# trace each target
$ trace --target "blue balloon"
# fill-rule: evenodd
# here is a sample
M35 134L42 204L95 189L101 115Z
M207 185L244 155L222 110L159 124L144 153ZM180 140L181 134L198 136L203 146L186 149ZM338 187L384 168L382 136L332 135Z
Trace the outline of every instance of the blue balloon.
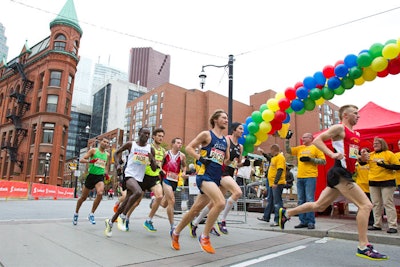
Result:
M308 89L307 89L303 87L299 87L296 91L296 96L300 99L304 99L308 97Z
M286 117L284 121L281 123L284 124L291 122L290 121L290 115L287 113L286 112Z
M295 100L292 100L291 105L292 110L296 112L296 111L300 111L302 108L303 110L304 104L301 100L297 99L293 99Z
M316 72L313 76L317 83L317 85L319 85L324 86L326 82L326 78L322 72L321 71L317 71L319 72Z
M251 122L253 122L253 120L251 116L250 116L246 118L246 125L247 125Z
M249 134L249 132L247 126L248 125L244 125L244 130L243 135L245 135Z
M353 54L350 54L346 56L344 60L344 63L347 67L349 69L353 67L357 66L357 58L358 58L357 56Z
M311 89L316 87L317 83L317 81L313 78L315 77L311 77L309 76L305 78L304 77L303 83L304 87L308 89Z
M348 72L348 67L344 64L340 64L336 66L334 70L335 74L337 77L341 77L341 78L346 76Z
M245 143L245 139L244 134L238 139L238 143L242 145Z
M337 88L341 85L341 80L337 77L331 77L328 81L328 88L332 90L336 89Z

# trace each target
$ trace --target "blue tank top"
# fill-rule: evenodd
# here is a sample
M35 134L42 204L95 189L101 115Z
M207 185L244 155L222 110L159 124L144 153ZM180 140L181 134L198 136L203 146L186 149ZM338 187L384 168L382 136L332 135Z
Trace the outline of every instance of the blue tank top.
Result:
M201 148L200 155L206 158L210 158L212 161L207 167L206 169L204 165L201 165L198 175L206 175L213 178L220 178L222 174L222 166L224 161L227 148L227 142L225 138L226 137L218 138L210 129L211 141L207 146Z

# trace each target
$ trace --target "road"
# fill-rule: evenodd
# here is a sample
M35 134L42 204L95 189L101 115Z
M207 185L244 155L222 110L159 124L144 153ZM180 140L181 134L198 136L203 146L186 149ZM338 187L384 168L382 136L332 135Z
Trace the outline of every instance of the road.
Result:
M148 200L144 199L142 203L134 214L130 232L124 233L114 229L112 238L107 238L103 235L105 218L111 216L114 200L106 200L101 203L96 215L97 225L90 225L86 217L93 201L86 201L81 208L79 223L74 227L71 222L75 204L75 200L28 200L8 201L0 200L0 232L2 236L0 246L0 266L286 266L399 266L400 258L399 247L393 245L375 244L378 249L390 255L390 260L379 262L369 261L355 256L356 241L327 238L319 238L277 231L268 231L246 227L249 223L233 223L229 225L230 234L219 237L212 236L212 243L216 249L216 255L206 254L200 250L197 240L190 237L187 230L181 233L181 251L175 251L170 248L169 227L165 210L160 210L154 221L155 226L159 230L155 233L149 233L141 226L148 214Z

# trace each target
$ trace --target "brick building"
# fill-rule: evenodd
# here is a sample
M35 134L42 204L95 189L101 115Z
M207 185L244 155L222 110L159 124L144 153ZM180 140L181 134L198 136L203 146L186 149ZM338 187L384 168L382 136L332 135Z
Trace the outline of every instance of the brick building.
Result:
M1 141L0 164L0 179L19 180L29 182L42 182L57 185L62 185L64 171L67 142L67 134L69 126L74 80L79 58L78 52L82 35L82 31L77 19L75 8L73 0L67 0L64 6L56 18L50 22L50 35L29 49L26 43L18 56L5 64L0 62L0 135Z
M131 121L124 130L128 140L133 140L138 136L138 132L141 127L146 125L150 127L162 127L166 131L164 141L168 146L173 137L182 137L185 145L189 142L201 131L210 128L208 120L210 115L217 109L221 108L227 111L228 107L228 98L211 91L203 91L194 89L188 90L178 86L169 83L161 86L150 91L146 94L128 103L126 115L131 114L127 121ZM327 128L338 121L337 113L338 107L328 101L322 105L317 107L313 110L300 115L291 113L290 128L295 133L291 141L291 145L296 145L300 144L300 138L305 131L314 133ZM268 90L250 96L250 106L237 101L233 101L233 122L245 122L247 117L251 116L252 112L258 110L262 104L266 103L268 99L275 97L276 92L272 90ZM271 145L277 143L283 148L283 140L279 137L270 135L267 141L263 142L260 146L267 151Z

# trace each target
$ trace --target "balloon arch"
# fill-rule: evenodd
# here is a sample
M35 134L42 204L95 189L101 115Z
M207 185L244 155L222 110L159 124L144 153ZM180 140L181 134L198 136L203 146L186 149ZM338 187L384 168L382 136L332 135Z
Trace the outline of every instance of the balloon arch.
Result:
M286 132L289 127L290 115L293 112L300 115L313 110L315 106L323 104L325 100L330 100L336 95L341 95L347 90L352 88L356 85L359 86L366 82L373 81L376 77L383 78L390 74L395 75L400 73L400 38L397 40L393 39L388 41L384 44L376 43L370 46L369 50L363 50L357 55L353 54L349 54L342 60L337 61L334 65L327 65L320 71L315 72L314 75L305 77L302 82L297 82L293 87L289 87L283 92L276 93L275 97L267 100L267 102L261 105L259 110L252 112L251 116L247 117L244 127L244 132L239 141L244 147L243 151L245 155L254 151L254 147L259 145L267 140L270 134Z

